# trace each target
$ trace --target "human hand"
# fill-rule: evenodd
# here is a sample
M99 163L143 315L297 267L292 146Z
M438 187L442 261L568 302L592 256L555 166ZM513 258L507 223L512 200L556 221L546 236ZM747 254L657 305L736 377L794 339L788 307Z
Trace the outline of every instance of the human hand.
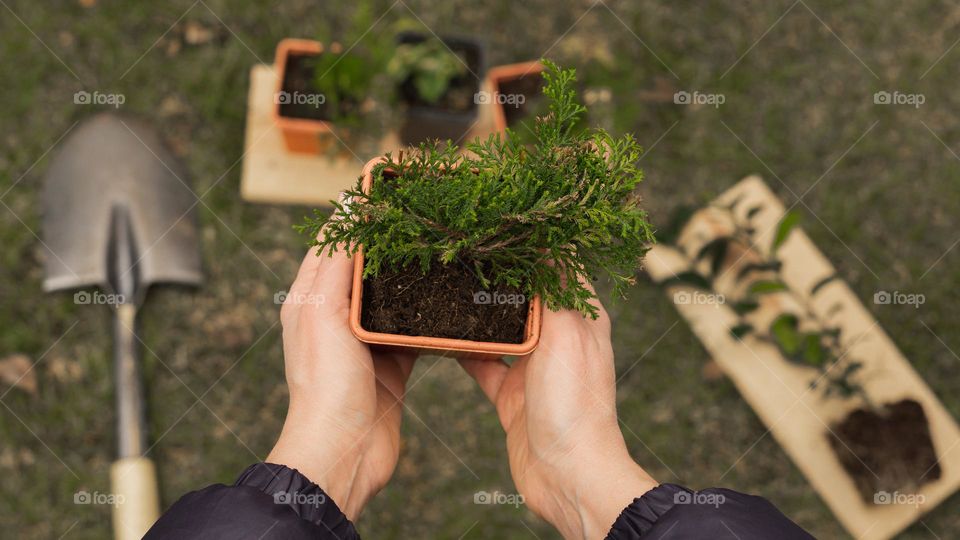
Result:
M355 519L372 496L382 489L392 475L398 460L402 401L406 384L417 354L407 351L374 351L354 337L347 324L351 289L352 263L343 252L318 255L314 247L307 254L281 310L286 377L290 395L287 416L279 440L266 460L296 469L322 488L351 520Z
M529 508L555 526L565 538L603 538L622 510L636 498L657 486L657 482L644 472L629 455L617 420L615 377L609 318L601 305L597 320L588 320L575 311L544 311L541 339L537 350L509 365L501 360L461 360L461 364L494 404L507 437L507 447L512 477Z

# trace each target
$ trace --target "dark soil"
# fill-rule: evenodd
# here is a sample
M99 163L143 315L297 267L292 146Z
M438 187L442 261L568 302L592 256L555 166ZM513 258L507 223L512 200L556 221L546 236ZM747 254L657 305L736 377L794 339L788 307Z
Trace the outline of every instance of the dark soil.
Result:
M287 57L281 90L291 95L295 93L306 95L314 95L319 93L313 86L314 68L318 55L291 54ZM286 117L327 121L333 120L327 104L297 103L280 103L280 115Z
M519 122L535 113L537 107L542 97L541 91L543 84L541 73L530 73L525 76L501 82L499 92L504 95L509 96L523 95L525 99L522 104L512 103L506 103L499 105L503 108L506 122L509 127L513 127Z
M400 84L399 91L402 100L410 106L415 107L423 107L456 113L469 112L476 108L475 95L479 90L479 80L474 75L482 76L481 52L479 47L471 42L454 39L445 39L444 41L453 53L458 55L470 69L463 74L453 79L444 95L436 102L432 103L427 101L420 97L411 78ZM404 34L398 38L401 43L417 43L427 38L418 34Z
M842 421L832 426L833 434L829 435L830 443L844 467L854 480L861 495L865 501L873 503L875 494L882 491L890 493L896 492L912 494L924 483L938 479L942 473L931 438L928 423L922 406L914 400L903 400L883 407L880 413L864 409L858 409L850 414Z
M507 287L484 288L470 266L456 262L445 265L435 262L425 276L414 266L396 270L381 270L378 276L364 279L361 326L368 331L414 336L425 336L489 342L522 343L529 305L518 289Z

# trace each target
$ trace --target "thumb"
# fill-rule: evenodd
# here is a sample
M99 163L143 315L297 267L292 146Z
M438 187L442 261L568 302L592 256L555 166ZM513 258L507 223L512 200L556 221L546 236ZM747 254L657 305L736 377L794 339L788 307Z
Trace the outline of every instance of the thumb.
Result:
M336 250L331 245L321 253L318 258L322 259L313 275L310 292L322 296L325 302L330 302L333 307L341 307L349 305L350 294L352 289L353 269L352 258L347 254L348 245L339 245ZM347 214L350 210L350 199L342 192L339 199ZM327 233L330 223L321 229L317 240L322 240ZM340 221L344 216L337 212L330 217L330 222Z

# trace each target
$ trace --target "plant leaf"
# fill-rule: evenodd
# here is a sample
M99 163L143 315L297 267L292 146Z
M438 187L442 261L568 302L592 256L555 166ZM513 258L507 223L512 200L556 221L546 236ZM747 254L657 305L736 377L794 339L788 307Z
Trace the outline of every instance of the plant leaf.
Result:
M800 346L801 337L797 330L799 322L797 317L792 314L782 314L770 324L770 332L775 341L788 358L792 358L797 353Z
M682 284L689 285L705 290L711 290L711 283L707 278L696 272L692 271L686 271L680 273L661 282L661 285L665 287L669 286Z
M759 307L759 302L752 300L747 299L733 304L732 309L739 315L743 315L751 312L755 310Z
M835 280L839 279L840 275L835 273L831 275L818 281L811 289L810 295L814 295L821 289L826 285Z
M751 324L747 323L741 323L734 326L730 329L731 336L739 340L744 336L754 330L754 328Z
M813 366L820 367L823 365L825 357L825 351L821 341L820 335L816 334L806 334L803 339L803 358L804 362Z
M774 252L779 248L788 237L793 228L798 224L800 217L799 213L794 211L789 211L782 218L778 226L771 250Z
M701 260L706 257L710 257L711 269L711 275L716 276L719 272L720 268L726 256L730 239L729 237L721 237L712 240L702 247L696 257L697 261Z
M752 294L765 294L775 292L784 291L789 288L784 283L777 281L764 280L762 281L758 281L752 284L749 288L749 292Z
M749 273L755 271L771 271L778 272L782 267L782 262L778 260L756 263L752 263L745 265L739 270L737 278L738 280L742 279Z
M689 221L692 216L696 211L695 207L688 205L682 205L673 212L670 217L669 224L664 228L656 232L657 242L665 244L673 244L679 236L683 228Z

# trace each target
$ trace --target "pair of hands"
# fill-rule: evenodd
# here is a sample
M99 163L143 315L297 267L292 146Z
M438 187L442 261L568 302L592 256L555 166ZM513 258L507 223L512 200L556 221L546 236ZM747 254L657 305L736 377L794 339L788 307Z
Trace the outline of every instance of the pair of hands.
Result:
M463 360L459 361L495 406L506 435L511 474L528 507L556 527L565 538L603 538L620 513L632 500L658 485L630 457L616 418L615 377L609 318L601 306L598 320L584 319L578 312L545 310L539 348L509 365L501 360ZM314 248L307 254L281 311L286 374L291 399L282 434L267 460L296 469L325 490L351 520L355 520L369 499L387 484L398 462L403 395L417 355L411 351L374 351L354 337L347 326L353 265L343 252L318 256Z

